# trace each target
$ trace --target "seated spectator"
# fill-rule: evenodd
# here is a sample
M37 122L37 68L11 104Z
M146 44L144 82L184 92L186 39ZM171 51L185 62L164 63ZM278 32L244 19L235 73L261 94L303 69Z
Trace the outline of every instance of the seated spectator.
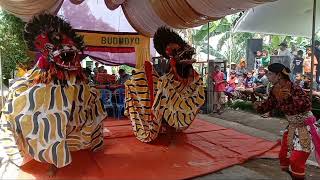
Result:
M305 76L305 80L304 78L302 89L306 92L309 93L310 91L311 84L311 80L310 76ZM314 81L313 85L314 89L313 87L312 95L317 98L320 98L320 92L315 90L317 85L316 84Z
M257 94L259 97L263 97L267 92L266 91L268 83L268 78L266 76L266 70L262 67L261 66L258 70L258 74L254 79L254 85L255 83L253 90L256 96Z
M296 74L294 83L299 86L302 87L303 87L304 83L302 75L299 73L297 74Z
M238 76L236 76L238 80L238 84L237 89L244 89L245 87L245 82L247 78L247 72L244 73L240 76L236 75Z
M244 88L246 89L250 89L254 87L254 78L252 72L249 72L248 71L247 76L244 82Z
M306 75L303 82L303 86L302 89L306 91L310 91L311 83L311 79L309 75Z
M311 83L311 79L310 75L308 76L309 75L305 75L305 76L302 89L306 91L310 91ZM317 84L315 81L312 86L313 88L311 89L316 90Z
M130 75L126 73L124 69L119 69L118 74L119 72L119 77L117 81L117 85L114 86L114 88L124 88L124 83L129 79L130 79L131 76Z
M245 72L246 74L246 61L243 59L241 59L239 64L236 68L236 72L237 76L242 76Z
M242 85L237 89L247 97L251 97L251 101L256 101L256 97L255 99L253 88L255 87L255 79L252 74L252 72L248 72L246 77L243 82L243 85Z
M230 79L227 81L226 92L230 93L234 91L235 89L236 91L236 87L238 83L238 80L236 76L236 72L235 71L231 71L230 74Z
M231 71L230 73L230 77L227 83L226 89L225 92L228 97L228 99L229 101L231 97L233 92L236 90L236 87L238 83L238 80L236 76L236 72L235 71Z

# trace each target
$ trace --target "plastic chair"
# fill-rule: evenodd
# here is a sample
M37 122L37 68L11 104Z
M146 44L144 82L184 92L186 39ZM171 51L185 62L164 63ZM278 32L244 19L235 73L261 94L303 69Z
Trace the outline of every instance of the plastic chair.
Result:
M124 112L125 104L125 89L123 88L119 88L115 90L114 91L116 103L117 113L117 118L119 119L122 114L123 110Z
M101 97L104 107L105 110L110 109L112 109L113 116L115 119L115 109L112 102L112 91L108 89L102 89L101 92Z

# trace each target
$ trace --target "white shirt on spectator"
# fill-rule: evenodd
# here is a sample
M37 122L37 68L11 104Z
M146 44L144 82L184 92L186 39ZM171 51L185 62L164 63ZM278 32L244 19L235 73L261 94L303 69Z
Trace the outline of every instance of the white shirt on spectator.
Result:
M290 68L291 71L293 67L292 62L293 64L294 55L287 49L283 50L283 51L280 49L279 48L278 55L281 56L289 56L290 58L290 67L287 68Z

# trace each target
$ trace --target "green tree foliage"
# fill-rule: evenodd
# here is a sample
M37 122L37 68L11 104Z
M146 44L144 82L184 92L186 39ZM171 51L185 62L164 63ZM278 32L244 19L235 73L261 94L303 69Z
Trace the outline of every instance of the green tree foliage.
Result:
M234 15L232 16L223 18L217 21L209 23L209 28L207 24L202 26L199 30L195 30L193 36L194 44L200 47L200 52L208 53L207 41L208 37L208 27L209 29L209 37L220 35L221 36L216 47L209 46L209 54L217 58L226 60L234 62L238 62L242 57L245 57L246 49L247 39L251 39L254 35L251 33L232 33L232 29L234 22L238 15ZM224 47L226 47L226 51L221 50Z
M0 46L2 58L2 65L3 75L5 79L9 79L12 78L12 75L15 69L16 69L16 65L20 63L24 64L28 63L30 59L27 55L27 47L23 39L23 31L25 23L23 22L18 18L2 10L0 10Z
M293 46L298 49L304 49L306 45L310 44L310 40L306 38L302 37L297 37L278 35L268 35L270 39L269 42L268 42L264 45L264 49L269 50L267 51L271 52L275 50L279 49L279 47L278 45L283 42L287 43L289 48L293 47Z
M216 47L209 46L209 54L219 59L222 59L233 62L238 63L241 58L246 58L247 39L257 38L270 39L264 42L264 46L263 49L267 50L271 53L275 50L279 49L279 44L283 42L287 42L289 49L293 46L298 49L303 49L306 45L310 44L310 40L306 38L301 37L297 37L276 35L268 35L249 33L233 33L232 30L234 24L239 18L239 14L229 16L225 17L217 21L209 23L209 28L207 23L201 27L201 28L197 30L193 30L193 35L192 37L194 46L201 52L208 54L208 47L207 43L208 35L208 27L209 29L209 38L215 36L219 35L219 39Z
M229 23L229 20L225 18L223 18L217 21L209 23L209 37L210 37L224 33L230 30L232 25L230 21ZM206 41L208 36L208 24L204 24L200 29L201 30L195 30L195 35L194 33L193 39L196 44L201 44L201 42Z

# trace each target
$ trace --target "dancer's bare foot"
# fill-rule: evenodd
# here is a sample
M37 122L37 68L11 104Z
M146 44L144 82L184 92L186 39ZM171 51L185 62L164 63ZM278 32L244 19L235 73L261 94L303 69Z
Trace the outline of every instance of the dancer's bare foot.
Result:
M50 177L54 177L56 174L58 169L55 165L51 164L47 172L48 176Z

